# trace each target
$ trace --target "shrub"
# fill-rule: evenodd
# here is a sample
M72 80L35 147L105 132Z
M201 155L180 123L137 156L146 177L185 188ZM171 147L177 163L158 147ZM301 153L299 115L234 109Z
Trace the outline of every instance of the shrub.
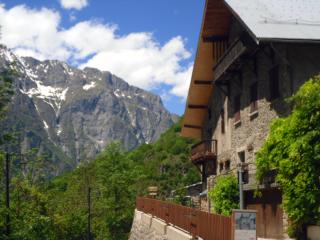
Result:
M278 173L276 180L280 185L283 193L283 201L282 205L290 220L291 225L290 229L291 235L299 237L305 224L316 224L320 219L320 115L320 75L304 84L294 96L289 99L293 106L293 111L288 117L277 119L272 123L269 136L264 144L257 154L257 177L260 181L270 169L277 169Z
M231 175L227 175L225 176L219 176L213 188L209 191L209 195L210 199L213 203L213 208L215 213L224 215L228 216L232 214L232 209L236 209L239 208L239 194L237 178L235 176Z

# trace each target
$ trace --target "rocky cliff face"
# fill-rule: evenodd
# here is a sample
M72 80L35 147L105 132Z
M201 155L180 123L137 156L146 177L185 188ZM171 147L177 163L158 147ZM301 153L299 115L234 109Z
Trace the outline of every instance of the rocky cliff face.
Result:
M82 161L90 160L108 144L112 141L120 141L128 151L143 143L150 143L154 141L169 127L175 122L176 116L172 115L165 109L159 96L129 85L123 80L108 72L102 72L96 69L88 68L81 70L70 66L65 63L57 61L41 61L31 58L19 58L4 47L0 47L0 70L6 68L12 63L18 72L18 76L15 82L15 94L13 98L12 106L7 119L2 125L3 130L9 129L18 131L22 151L35 147L49 155L58 166L57 173L62 169L75 167Z

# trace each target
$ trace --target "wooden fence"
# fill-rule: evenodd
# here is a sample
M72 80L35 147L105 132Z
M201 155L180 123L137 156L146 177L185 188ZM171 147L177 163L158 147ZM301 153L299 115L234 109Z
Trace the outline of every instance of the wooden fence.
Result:
M188 232L195 237L200 237L205 240L231 240L231 218L224 216L212 214L175 204L170 203L148 198L137 198L136 205L137 209L142 212L153 215L163 220L168 224L174 225Z

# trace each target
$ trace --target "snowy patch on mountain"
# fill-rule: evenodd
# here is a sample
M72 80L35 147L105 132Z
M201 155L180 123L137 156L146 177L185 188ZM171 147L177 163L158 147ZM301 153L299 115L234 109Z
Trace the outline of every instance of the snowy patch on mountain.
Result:
M47 123L45 123L47 122L43 120L44 127L45 129L49 129L49 127Z
M121 95L120 96L121 92L120 94L120 89L116 89L114 92L114 95L119 98Z
M62 132L62 128L61 125L58 125L57 128L57 136L60 136Z
M4 57L7 61L11 63L15 61L15 57L11 52L4 48L2 48L0 52L1 56L5 56Z
M62 91L61 98L61 100L64 100L62 101L66 100L66 96L67 92L69 89L70 88L66 88L66 89Z
M92 81L91 83L90 81L90 83L83 86L83 90L87 91L88 90L94 88L96 85L96 83Z

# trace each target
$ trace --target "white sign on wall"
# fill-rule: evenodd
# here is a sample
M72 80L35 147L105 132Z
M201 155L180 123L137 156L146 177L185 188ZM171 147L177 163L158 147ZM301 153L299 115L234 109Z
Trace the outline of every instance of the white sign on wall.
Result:
M233 236L234 236L233 240L256 240L256 211L246 210L234 210L233 213L233 226L234 232Z

